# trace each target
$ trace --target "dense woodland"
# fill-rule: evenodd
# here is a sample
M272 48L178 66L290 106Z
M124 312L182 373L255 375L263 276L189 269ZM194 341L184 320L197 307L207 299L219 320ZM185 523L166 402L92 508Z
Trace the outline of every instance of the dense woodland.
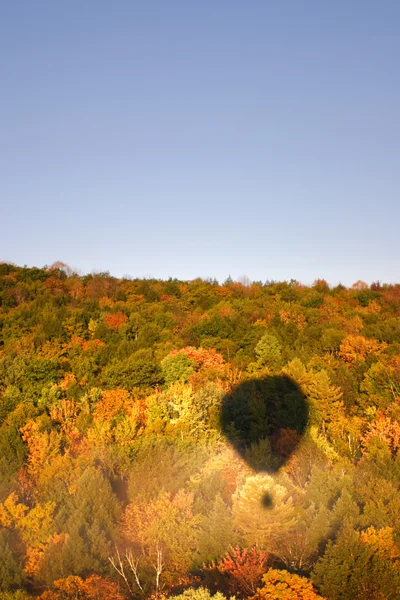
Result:
M321 279L308 288L297 282L247 282L200 280L115 279L107 273L79 276L61 262L42 269L0 263L0 598L19 600L38 597L42 600L80 599L117 600L155 596L184 600L265 599L392 600L400 597L400 285L355 283L351 288L329 286Z

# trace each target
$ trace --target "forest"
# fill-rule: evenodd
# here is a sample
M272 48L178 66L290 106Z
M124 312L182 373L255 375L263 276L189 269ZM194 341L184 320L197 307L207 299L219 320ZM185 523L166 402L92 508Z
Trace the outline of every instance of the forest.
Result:
M367 283L332 287L322 279L307 287L296 281L240 282L236 281L114 278L108 272L80 275L59 261L50 267L30 268L0 262L0 598L6 600L118 600L168 598L175 600L268 600L394 600L400 598L400 284Z

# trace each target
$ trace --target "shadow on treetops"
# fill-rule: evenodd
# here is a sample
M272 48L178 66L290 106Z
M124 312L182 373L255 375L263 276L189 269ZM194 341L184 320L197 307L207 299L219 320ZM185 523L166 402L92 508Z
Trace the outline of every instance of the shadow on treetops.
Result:
M254 379L243 382L223 398L220 419L221 430L226 438L242 458L257 472L276 473L288 459L294 451L304 435L308 421L308 405L304 395L294 380L287 376L267 376L260 379ZM271 506L271 498L266 495L263 500L265 507Z

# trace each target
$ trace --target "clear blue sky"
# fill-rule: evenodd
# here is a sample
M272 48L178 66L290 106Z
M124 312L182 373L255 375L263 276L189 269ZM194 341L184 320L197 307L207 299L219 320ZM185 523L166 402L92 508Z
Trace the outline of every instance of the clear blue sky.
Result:
M236 278L244 274L254 280L295 278L306 284L318 278L350 285L354 280L400 282L400 2L396 0L314 0L120 0L3 0L0 4L0 167L1 233L0 260L42 267L59 259L84 272L109 270L113 275L191 278L200 277Z

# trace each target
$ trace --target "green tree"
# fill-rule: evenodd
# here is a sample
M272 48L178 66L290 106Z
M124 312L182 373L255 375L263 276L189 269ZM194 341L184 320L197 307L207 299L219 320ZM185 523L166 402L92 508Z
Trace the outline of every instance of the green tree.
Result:
M220 557L226 550L228 546L234 546L237 541L237 532L235 532L233 525L231 509L225 504L219 493L215 498L210 512L202 517L199 527L198 556L198 560L199 564L210 562Z
M17 551L18 544L18 540L13 538L13 532L0 527L0 589L3 593L8 590L14 590L23 586L27 580L23 569L23 564L21 558Z
M273 371L275 371L281 364L281 355L282 349L276 337L268 333L266 333L256 345L255 351L257 358L257 364L261 367L267 367Z
M390 548L379 542L370 544L367 539L352 529L351 525L345 525L336 542L329 542L324 554L315 565L312 575L313 582L322 593L331 600L368 600L372 598L387 600L398 600L400 587L400 564Z
M161 384L162 380L161 372L157 363L148 352L142 352L139 354L133 355L126 359L121 361L113 360L109 366L104 370L102 379L105 385L112 388L120 387L130 391L140 388L151 388Z
M279 541L280 536L294 524L295 518L293 503L286 488L282 485L276 482L272 476L265 474L258 474L247 478L243 486L236 491L233 497L233 515L234 523L241 535L246 546L256 546L272 553Z
M167 384L173 383L177 381L187 381L189 377L194 371L195 364L185 353L179 352L180 353L170 354L161 361L161 368L164 379Z
M61 548L57 545L52 546L46 554L42 569L43 578L49 582L66 573L73 575L86 576L92 573L104 574L107 570L108 564L108 557L112 550L117 519L120 513L119 505L109 483L99 470L91 467L86 469L80 477L77 483L76 493L70 499L70 505L65 507L65 514L58 514L58 522L65 521L61 526L62 532L66 534Z

